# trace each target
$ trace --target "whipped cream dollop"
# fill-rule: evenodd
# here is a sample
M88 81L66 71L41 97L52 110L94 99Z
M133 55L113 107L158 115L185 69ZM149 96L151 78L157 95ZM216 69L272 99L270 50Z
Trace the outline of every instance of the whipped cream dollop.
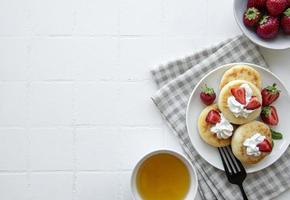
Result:
M210 130L212 133L216 133L216 136L220 139L226 139L232 136L233 131L233 127L231 123L225 119L223 115L222 114L221 112L220 115L221 119L219 123L216 123L213 127L212 126Z
M246 104L244 105L240 103L236 100L234 96L230 96L227 100L227 102L229 109L233 114L235 117L239 117L241 116L245 118L247 118L249 114L253 112L255 110L249 110L244 107L249 103L251 98L253 94L253 92L251 88L247 83L243 84L239 87L243 87L245 90Z
M252 137L248 138L244 141L243 146L247 147L246 148L246 151L247 155L254 156L260 156L261 154L261 152L257 146L259 143L263 142L266 137L262 135L259 133L255 133Z

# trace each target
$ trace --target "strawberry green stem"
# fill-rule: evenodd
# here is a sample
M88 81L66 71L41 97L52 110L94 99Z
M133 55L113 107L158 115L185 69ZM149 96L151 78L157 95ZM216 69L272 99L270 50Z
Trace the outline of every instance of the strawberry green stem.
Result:
M271 110L270 106L267 106L262 109L262 113L266 116L270 116L271 112Z
M288 17L290 16L290 8L289 8L284 11L284 15Z
M252 7L253 8L249 8L246 12L245 14L247 19L251 20L256 18L259 12L256 8Z
M270 16L264 15L260 21L259 24L261 25L267 22L269 17Z
M203 87L202 92L204 92L206 94L210 95L215 93L213 88L208 87L205 83L204 89Z

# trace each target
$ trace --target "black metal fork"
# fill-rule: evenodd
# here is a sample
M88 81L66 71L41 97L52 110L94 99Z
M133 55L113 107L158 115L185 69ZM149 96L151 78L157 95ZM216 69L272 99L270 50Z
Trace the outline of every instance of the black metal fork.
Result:
M226 147L220 147L218 148L227 177L230 183L238 185L242 193L243 198L244 200L248 200L242 184L245 179L247 175L247 174L243 166L239 160L235 158L235 157L232 152L230 147L228 146Z

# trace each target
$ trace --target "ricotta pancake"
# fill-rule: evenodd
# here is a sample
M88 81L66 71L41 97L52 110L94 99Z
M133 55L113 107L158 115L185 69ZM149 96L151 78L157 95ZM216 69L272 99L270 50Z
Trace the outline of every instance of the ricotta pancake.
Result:
M262 160L265 156L269 154L271 152L263 152L259 151L259 148L254 148L256 147L255 142L255 140L257 144L265 139L268 140L272 149L272 140L270 128L265 124L261 122L257 121L253 121L246 124L239 126L235 131L231 141L231 147L234 154L240 161L246 164L255 164ZM251 144L248 146L246 145Z
M208 106L201 112L199 117L198 120L198 128L200 137L208 144L215 147L220 147L229 145L231 142L231 138L233 131L233 126L222 116L220 116L220 120L219 122L215 124L211 123L208 123L207 119L209 112L214 111L216 111L221 114L216 104L215 104Z
M260 115L261 109L262 99L260 90L253 84L247 81L243 80L235 80L226 84L221 90L218 99L218 107L226 119L230 122L234 124L244 124L256 119ZM240 103L234 95L232 91L239 89L242 88L243 93L244 103ZM256 103L260 104L260 106L253 109L248 108L252 101L252 99L256 99Z
M225 72L221 80L220 85L220 89L222 89L225 85L231 81L236 80L245 80L252 83L253 84L258 88L261 89L262 83L261 76L259 72L253 68L249 66L245 65L235 65Z

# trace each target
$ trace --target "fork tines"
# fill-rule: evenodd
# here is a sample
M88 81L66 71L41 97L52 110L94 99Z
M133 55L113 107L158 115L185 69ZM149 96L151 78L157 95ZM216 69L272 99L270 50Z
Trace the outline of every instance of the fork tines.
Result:
M220 147L218 148L220 155L222 159L222 162L224 166L226 173L235 174L239 172L245 171L245 170L243 166L240 161L236 159L231 150L229 146L225 146L227 147Z

